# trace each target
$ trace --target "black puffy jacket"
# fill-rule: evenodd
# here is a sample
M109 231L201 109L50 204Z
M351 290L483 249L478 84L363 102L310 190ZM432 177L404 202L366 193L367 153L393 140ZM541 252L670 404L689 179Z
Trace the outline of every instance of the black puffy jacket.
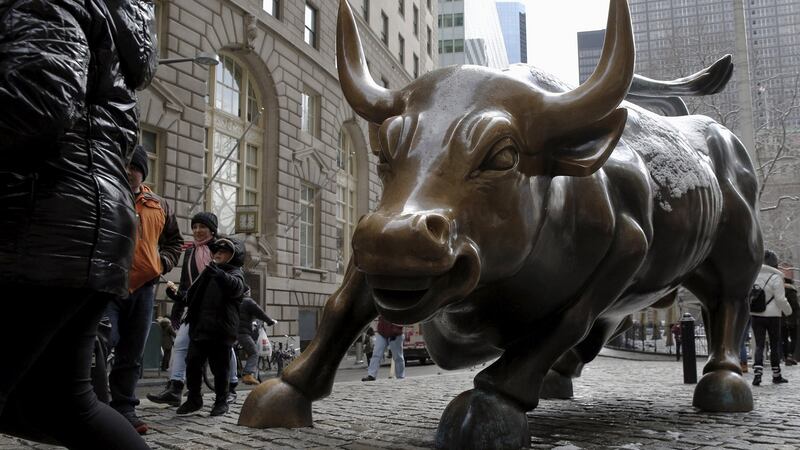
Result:
M235 244L236 250L232 259L226 264L216 265L212 261L203 271L186 293L186 302L188 306L186 321L189 325L189 335L192 340L212 340L232 345L236 340L239 321L239 306L247 289L242 268L245 254L244 243L240 240L227 237Z
M126 169L137 137L138 119L135 90L145 87L152 80L157 64L153 3L145 0L7 0L0 3L0 191L0 283L18 283L91 289L126 296L128 270L131 264L136 220Z

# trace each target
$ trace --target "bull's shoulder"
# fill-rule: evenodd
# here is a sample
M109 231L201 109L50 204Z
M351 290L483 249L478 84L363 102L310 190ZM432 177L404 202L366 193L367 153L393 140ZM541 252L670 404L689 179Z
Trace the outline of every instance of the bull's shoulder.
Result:
M664 117L645 111L631 108L623 139L627 146L641 156L651 180L657 204L667 211L671 209L671 201L692 192L718 189L714 167L706 142L708 131L715 123L712 119L700 116Z

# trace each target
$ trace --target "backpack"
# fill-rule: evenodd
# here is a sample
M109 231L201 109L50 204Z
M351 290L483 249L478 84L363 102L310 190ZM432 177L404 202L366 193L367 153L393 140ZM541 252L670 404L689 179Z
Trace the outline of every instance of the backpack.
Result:
M750 306L750 312L755 313L760 313L765 311L767 305L774 299L774 295L767 302L764 290L759 284L754 284L748 296L748 302ZM767 279L764 285L766 286L774 275L774 274Z

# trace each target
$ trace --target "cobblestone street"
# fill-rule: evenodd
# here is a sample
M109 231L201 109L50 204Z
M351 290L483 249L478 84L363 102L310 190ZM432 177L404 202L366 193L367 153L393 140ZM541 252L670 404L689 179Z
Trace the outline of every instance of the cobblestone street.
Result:
M584 369L584 374L575 384L575 399L568 401L543 400L535 411L529 414L532 448L582 449L605 448L646 449L795 449L800 447L800 369L796 367L783 368L790 384L775 386L768 381L753 390L757 408L751 413L729 414L701 414L690 405L694 386L682 384L681 364L673 360L639 361L600 357ZM206 406L201 415L177 417L173 410L143 400L139 415L151 426L145 440L155 449L326 448L359 449L391 448L396 449L431 448L438 419L449 401L462 391L471 388L475 370L394 380L385 378L368 384L358 381L337 383L331 396L314 404L314 428L255 430L236 426L242 395L229 414L220 419L207 417L212 396L206 395ZM0 435L0 449L23 448L53 448Z

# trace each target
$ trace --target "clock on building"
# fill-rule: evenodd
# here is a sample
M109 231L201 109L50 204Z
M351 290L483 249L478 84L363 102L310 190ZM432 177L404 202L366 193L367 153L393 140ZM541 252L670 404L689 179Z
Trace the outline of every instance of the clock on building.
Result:
M258 232L258 207L255 205L237 205L236 210L235 233L253 234Z

